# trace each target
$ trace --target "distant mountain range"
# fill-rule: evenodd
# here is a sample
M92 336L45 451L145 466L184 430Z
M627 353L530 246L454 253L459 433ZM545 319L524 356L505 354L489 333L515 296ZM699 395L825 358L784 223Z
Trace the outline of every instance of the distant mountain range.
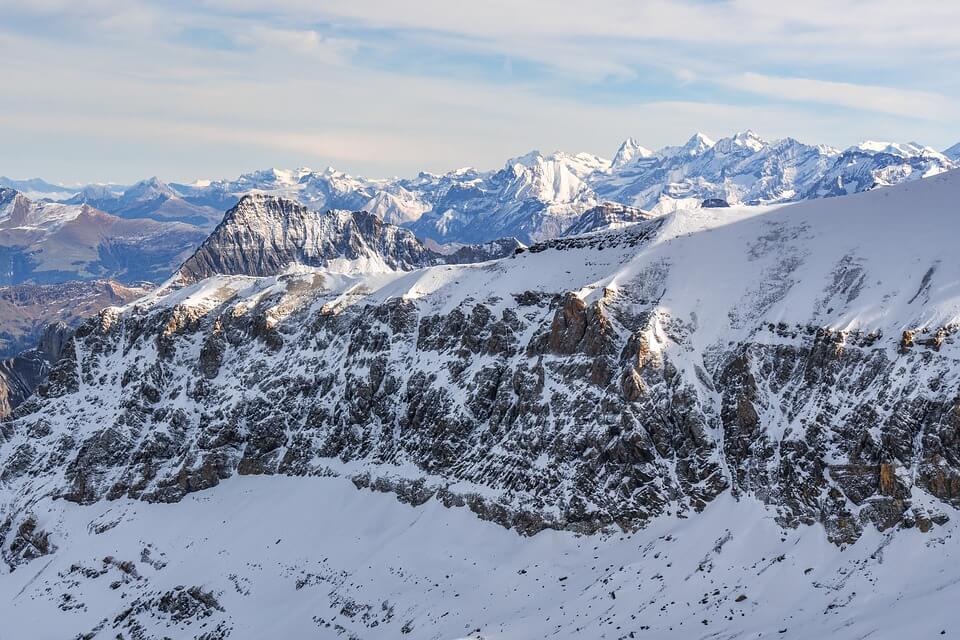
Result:
M203 228L182 222L153 220L148 217L133 219L110 214L85 204L69 204L33 201L15 190L0 188L0 285L28 283L54 283L75 280L110 278L127 283L164 280L208 234Z
M588 153L543 155L538 150L508 160L501 169L486 172L468 168L437 174L422 172L413 178L373 179L352 176L331 168L322 171L269 169L246 174L231 180L200 180L190 184L166 183L154 177L127 187L110 184L71 189L39 179L23 180L0 179L0 184L32 197L38 216L55 220L39 241L33 232L11 231L0 212L0 257L5 265L0 283L98 277L162 280L198 245L245 193L258 192L293 199L318 212L333 209L368 212L387 222L409 228L416 236L435 245L482 243L513 236L526 244L567 235L583 214L606 202L659 214L704 203L772 204L843 195L918 179L960 167L960 143L942 152L914 143L866 142L843 150L786 139L770 142L748 131L715 141L698 132L684 144L651 151L630 137L619 147L611 161ZM87 238L63 242L85 255L53 259L51 251L37 253L37 243L56 244L63 226ZM120 265L130 255L150 254L148 259ZM115 238L104 251L99 248L106 237ZM138 220L132 228L121 221ZM110 225L108 234L96 230Z

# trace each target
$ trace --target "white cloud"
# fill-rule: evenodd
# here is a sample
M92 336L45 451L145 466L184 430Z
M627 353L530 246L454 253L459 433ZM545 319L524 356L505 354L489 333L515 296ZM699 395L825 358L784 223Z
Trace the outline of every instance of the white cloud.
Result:
M920 118L954 123L960 115L960 103L945 96L930 92L906 90L887 87L799 78L776 77L752 73L743 74L719 79L720 84L765 96L793 101L820 103L913 118Z
M308 29L287 29L273 28L262 25L253 25L249 31L243 33L237 38L241 43L245 43L264 49L279 49L296 54L318 57L328 62L341 64L346 61L345 56L356 48L356 43L343 39L324 38L317 31Z
M513 2L498 0L480 3L301 0L206 2L206 6L123 0L40 0L30 3L0 0L0 40L0 70L9 89L0 102L0 173L38 173L65 180L100 179L129 180L155 173L178 179L224 174L271 164L339 164L348 170L373 174L408 174L420 168L440 171L467 164L489 168L528 148L583 150L609 155L628 134L653 147L681 142L697 129L719 136L750 127L769 137L791 135L808 141L844 145L863 137L914 139L944 147L954 142L960 81L945 72L960 50L960 7L945 3L929 10L878 0L874 3L810 1L796 6L750 0L715 2ZM372 49L386 62L428 52L450 58L448 76L395 71L357 61ZM461 59L479 58L497 69L512 65L509 83L495 81L455 65ZM242 47L216 47L183 34L214 33ZM660 77L657 99L644 99L648 75ZM777 99L756 106L739 91ZM105 167L117 173L85 177L82 172ZM859 111L842 114L816 105L838 105ZM596 95L610 79L618 92Z

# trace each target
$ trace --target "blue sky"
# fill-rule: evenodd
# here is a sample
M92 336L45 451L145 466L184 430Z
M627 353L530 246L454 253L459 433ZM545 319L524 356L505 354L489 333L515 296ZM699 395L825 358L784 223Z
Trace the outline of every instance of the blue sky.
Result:
M627 135L652 148L681 143L697 130L717 138L750 127L766 138L791 137L843 147L865 139L914 140L941 149L960 141L960 3L816 0L788 4L757 0L552 2L489 0L481 2L358 0L210 0L151 2L139 0L0 0L0 78L0 174L65 181L131 181L154 174L170 180L231 176L265 166L332 166L370 176L409 175L420 169L440 171L467 165L490 169L529 149L587 151L610 157Z

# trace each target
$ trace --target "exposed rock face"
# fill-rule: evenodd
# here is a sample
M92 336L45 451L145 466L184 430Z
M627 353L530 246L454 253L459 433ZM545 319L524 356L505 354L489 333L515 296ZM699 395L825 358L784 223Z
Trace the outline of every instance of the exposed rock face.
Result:
M57 363L72 332L66 324L59 322L46 326L37 347L23 352L12 358L0 361L0 418L4 417L30 396L45 379L52 366Z
M649 219L653 217L650 213L637 208L611 203L603 203L585 212L569 227L564 231L563 236L572 236L602 230L610 230L620 228L626 225Z
M448 264L465 264L482 262L503 257L511 256L519 250L523 250L525 246L515 238L503 238L481 244L471 245L465 245L450 254L446 254L444 261Z
M704 200L700 205L704 208L725 208L730 206L728 202L721 198L709 198Z
M316 267L330 267L336 260L359 264L358 270L408 270L436 264L473 262L477 259L490 259L512 254L519 245L513 238L478 247L465 247L447 257L427 248L408 230L384 222L375 215L363 211L353 212L334 210L323 213L312 211L292 200L259 194L244 196L225 216L221 223L179 271L179 278L185 285L216 274L277 275L293 264Z
M852 542L870 522L882 529L940 517L912 504L909 478L898 470L917 469L915 486L960 507L960 462L955 444L960 404L950 395L916 399L883 351L849 344L850 339L805 327L767 329L767 336L797 335L796 345L746 342L733 347L692 378L655 343L664 330L682 345L684 328L661 310L629 315L630 303L614 299L589 303L570 293L536 300L523 298L498 312L496 301L469 303L437 315L404 301L352 307L339 313L300 310L266 331L271 310L290 300L269 295L248 312L230 303L199 317L185 308L160 309L114 317L108 313L80 328L75 346L38 397L24 406L13 423L2 474L12 479L28 469L48 468L56 460L66 461L62 496L80 503L124 495L155 501L176 501L189 492L210 488L232 474L319 474L350 460L368 469L356 478L357 485L391 491L417 504L435 495L449 505L466 504L482 516L530 533L547 526L589 531L615 523L631 528L664 511L699 509L725 489L755 495L778 507L785 526L822 522L835 542ZM775 440L763 418L771 412L808 417L787 439ZM120 395L76 410L78 388L98 383L102 381ZM499 502L443 488L451 480L492 487L504 497ZM392 477L391 466L402 461L422 469L424 479ZM17 433L41 434L52 419L74 426L34 439L18 439ZM887 390L882 405L862 394L877 387ZM933 351L926 350L909 358L918 367ZM104 368L123 353L124 370ZM830 411L823 388L844 412Z

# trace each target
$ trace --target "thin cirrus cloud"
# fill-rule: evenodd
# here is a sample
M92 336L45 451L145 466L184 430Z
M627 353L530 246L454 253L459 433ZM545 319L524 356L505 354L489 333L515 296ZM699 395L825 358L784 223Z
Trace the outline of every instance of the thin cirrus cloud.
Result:
M473 165L488 169L529 148L583 150L609 156L624 137L633 135L650 148L680 142L697 129L718 137L749 126L769 138L787 136L844 146L866 137L914 139L942 148L955 143L960 81L944 73L960 56L960 5L949 3L918 7L885 0L815 0L788 6L755 0L631 2L626 0L456 3L438 1L258 0L39 0L29 3L0 0L0 70L11 90L0 101L0 174L40 174L58 180L128 180L154 173L177 179L218 176L268 165L334 164L350 171L381 175Z
M960 116L960 106L958 102L936 93L924 91L904 90L887 87L828 81L804 78L776 77L753 73L745 73L740 75L721 79L720 83L733 88L769 97L793 101L834 105L858 110L871 111L905 117L944 121L955 120Z

